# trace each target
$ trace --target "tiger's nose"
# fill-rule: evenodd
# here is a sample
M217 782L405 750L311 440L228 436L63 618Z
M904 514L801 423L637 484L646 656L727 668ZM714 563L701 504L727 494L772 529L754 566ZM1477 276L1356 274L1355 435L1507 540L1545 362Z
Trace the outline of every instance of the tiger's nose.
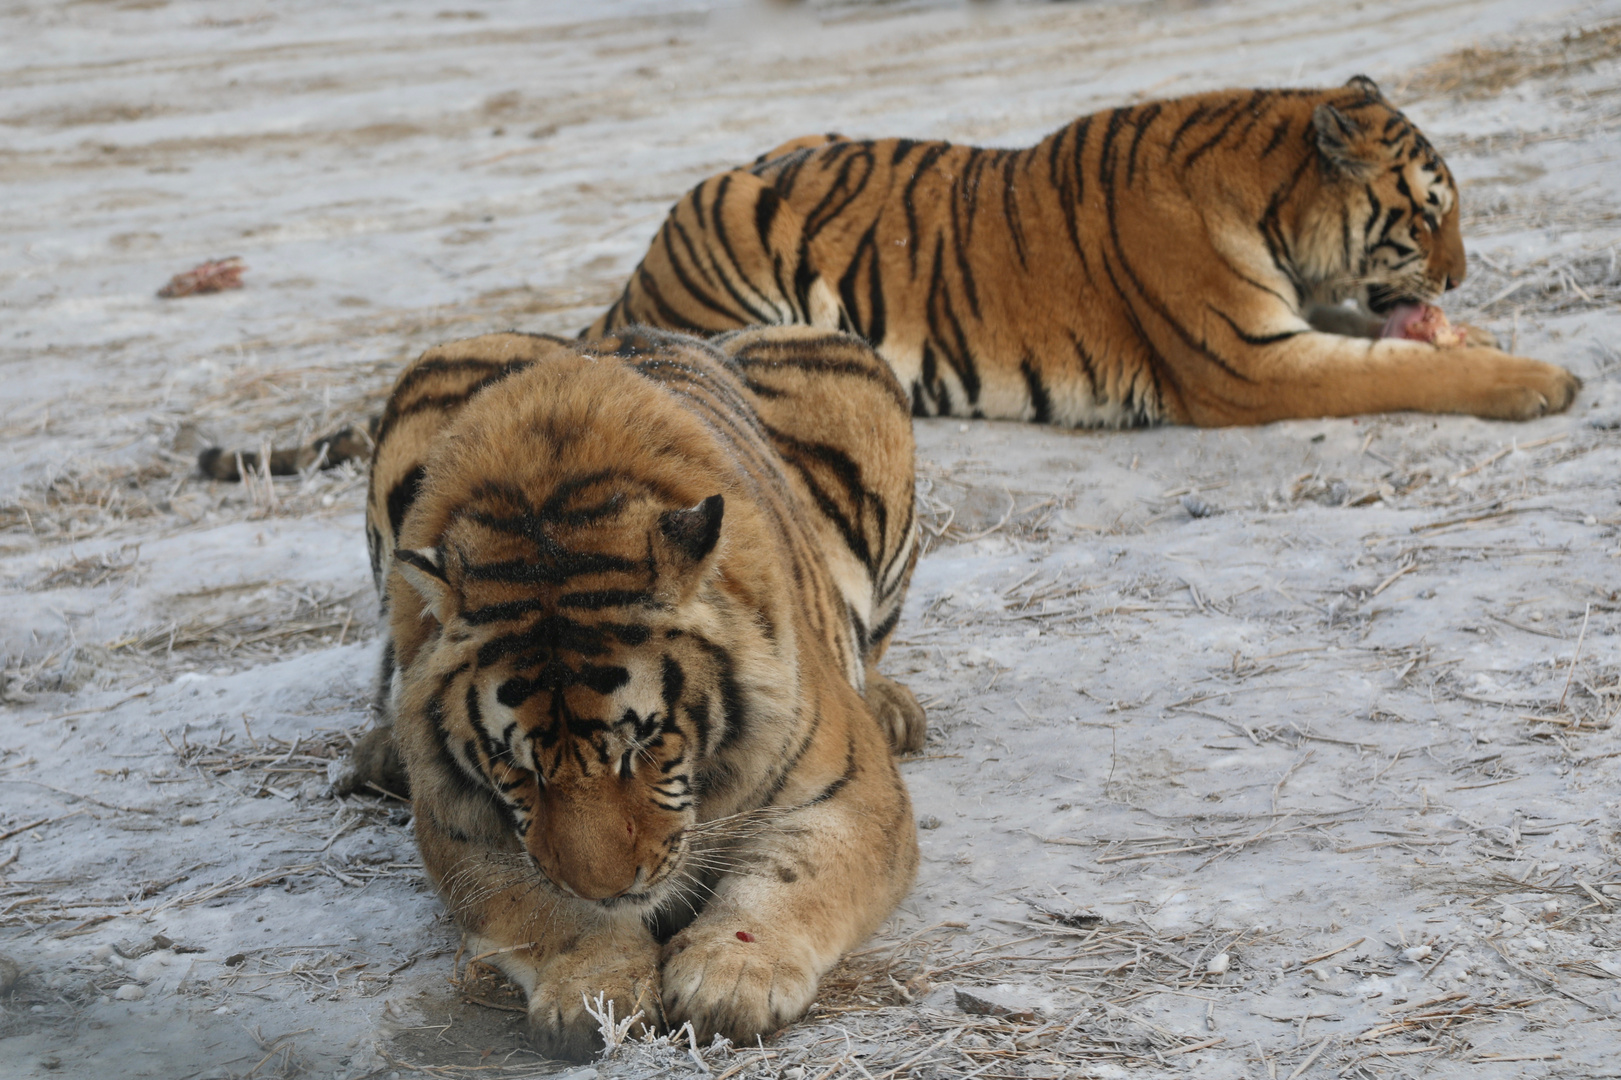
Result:
M1446 289L1451 290L1460 286L1462 282L1461 278L1450 275L1448 275L1446 281Z

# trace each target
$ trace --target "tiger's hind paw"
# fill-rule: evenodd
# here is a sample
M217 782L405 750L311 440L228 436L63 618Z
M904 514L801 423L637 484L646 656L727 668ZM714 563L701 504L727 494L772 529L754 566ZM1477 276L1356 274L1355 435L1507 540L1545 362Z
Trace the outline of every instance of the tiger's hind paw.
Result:
M888 678L869 668L867 673L864 697L871 711L888 738L893 752L908 753L921 750L925 743L927 731L927 719L925 711L911 690L904 685Z
M357 742L349 754L333 764L329 771L329 779L334 795L380 792L410 799L409 779L395 743L392 726L377 726L366 732Z

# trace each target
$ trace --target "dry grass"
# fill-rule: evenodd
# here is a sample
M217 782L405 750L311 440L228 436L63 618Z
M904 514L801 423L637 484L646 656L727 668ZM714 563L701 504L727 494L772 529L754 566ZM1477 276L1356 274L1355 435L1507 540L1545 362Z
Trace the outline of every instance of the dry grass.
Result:
M1548 79L1593 71L1621 57L1621 20L1613 20L1569 32L1556 39L1534 39L1500 47L1472 46L1457 50L1419 69L1392 91L1392 96L1402 101L1438 96L1484 99L1499 96L1506 90L1531 80Z
M1562 315L1609 308L1621 301L1621 248L1612 246L1571 254L1563 253L1543 257L1522 265L1505 264L1476 252L1471 275L1459 291L1453 306L1459 319Z
M25 491L21 496L0 504L0 533L22 533L43 541L59 542L80 540L148 521L164 512L167 504L184 480L183 471L177 482L175 465L155 462L140 466L91 465L67 468L50 480Z
M332 588L321 592L283 584L260 582L174 597L175 606L189 607L225 593L264 592L264 600L248 605L231 605L236 609L225 615L213 611L180 617L109 643L105 648L114 653L127 651L171 663L177 656L185 662L254 666L313 649L340 645L369 638L374 630L372 612L375 606L370 587L344 593Z

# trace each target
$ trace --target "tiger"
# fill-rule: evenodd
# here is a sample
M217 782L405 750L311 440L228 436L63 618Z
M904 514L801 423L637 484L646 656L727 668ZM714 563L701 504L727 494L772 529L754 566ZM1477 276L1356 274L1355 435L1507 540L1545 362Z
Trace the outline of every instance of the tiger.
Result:
M1435 301L1466 279L1458 189L1440 154L1369 78L1357 75L1341 88L1229 90L1126 106L1081 117L1025 150L991 149L901 138L855 140L834 134L802 137L699 184L673 207L616 301L580 335L588 340L634 322L707 335L753 324L801 324L849 330L872 342L908 391L914 415L1024 420L1078 427L1129 428L1171 423L1209 427L1404 410L1523 420L1567 409L1582 383L1564 368L1499 351L1490 333L1470 327L1457 348L1399 339L1386 320Z
M531 1036L548 1057L585 1061L603 1045L593 1010L613 1002L617 1016L742 1042L780 1029L808 1009L824 972L886 919L912 885L919 855L910 799L893 755L922 747L926 715L912 692L875 669L894 633L918 553L912 426L905 392L869 344L842 332L795 326L742 330L705 340L654 329L627 328L589 343L513 331L431 347L400 374L374 429L365 532L382 611L381 725L367 740L375 759L361 771L385 779L384 761L399 756L425 872L463 932L466 946L525 991Z

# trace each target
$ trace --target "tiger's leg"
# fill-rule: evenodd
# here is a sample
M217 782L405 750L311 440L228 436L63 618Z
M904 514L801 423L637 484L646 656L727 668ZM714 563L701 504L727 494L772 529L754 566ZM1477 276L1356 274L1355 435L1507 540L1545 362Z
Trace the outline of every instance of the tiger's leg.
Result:
M341 796L359 793L378 794L408 799L410 794L409 777L395 741L391 705L395 667L394 643L387 637L386 630L371 705L373 726L357 739L353 747L328 774L333 794Z
M600 993L615 1003L615 1016L623 1020L640 1012L649 1028L661 1027L657 943L634 911L617 912L561 894L541 880L517 844L498 846L458 839L433 810L418 799L414 826L425 868L464 933L471 956L494 965L527 994L530 1033L539 1050L547 1056L572 1061L588 1061L603 1045L598 1026L584 1007Z
M891 747L898 753L911 753L923 750L927 735L927 713L915 695L908 687L879 673L876 665L885 654L899 619L906 589L919 554L915 527L908 532L909 542L894 554L895 565L889 572L889 580L881 573L876 591L874 627L869 642L864 698L890 740Z
M1316 332L1303 332L1273 344L1252 347L1235 367L1247 377L1243 385L1229 380L1205 389L1195 386L1184 387L1186 420L1200 426L1265 423L1282 419L1356 415L1403 410L1469 414L1492 419L1525 420L1566 410L1577 395L1582 380L1561 367L1472 345L1448 348L1395 339L1373 341Z
M813 1000L820 979L839 958L871 934L910 888L917 862L916 832L909 799L881 734L869 722L850 725L849 738L820 738L801 768L814 768L820 777L814 785L800 785L794 800L802 808L773 821L773 829L749 845L728 852L728 861L743 868L721 878L704 910L666 945L663 975L665 1014L672 1027L690 1020L701 1042L718 1032L740 1044L776 1030L800 1016ZM861 709L842 689L843 710Z

